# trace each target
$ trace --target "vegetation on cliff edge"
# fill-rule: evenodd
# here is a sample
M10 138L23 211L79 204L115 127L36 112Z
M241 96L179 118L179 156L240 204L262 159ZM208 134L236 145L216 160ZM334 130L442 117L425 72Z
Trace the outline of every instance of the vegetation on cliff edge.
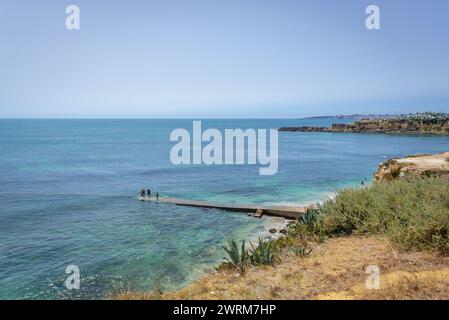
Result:
M326 200L316 212L317 216L311 230L315 234L331 236L346 235L353 233L358 234L377 234L386 235L394 245L402 249L413 249L434 251L444 254L449 254L449 179L442 177L415 177L404 180L397 180L354 189L346 189L338 191L335 198Z

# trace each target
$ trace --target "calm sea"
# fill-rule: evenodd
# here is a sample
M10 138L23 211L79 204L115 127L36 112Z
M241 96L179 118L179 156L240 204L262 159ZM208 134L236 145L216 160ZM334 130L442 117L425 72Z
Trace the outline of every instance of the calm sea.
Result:
M135 197L140 188L147 187L159 191L162 195L222 202L280 204L303 204L317 201L343 187L359 185L362 179L370 178L380 162L388 158L416 153L431 153L449 150L449 138L368 134L297 133L281 132L279 136L279 172L273 176L259 176L257 166L173 166L169 158L170 147L169 134L175 128L192 128L192 120L0 120L0 298L55 299L80 298L102 298L125 291L151 291L158 279L163 290L178 288L196 279L219 262L224 255L221 245L228 239L245 239L263 232L274 222L269 218L257 219L241 214L137 201ZM292 125L328 125L336 120L312 119L308 120L203 120L203 128L275 128ZM72 263L80 267L81 289L68 291L65 287L65 268ZM339 120L346 123L352 119Z

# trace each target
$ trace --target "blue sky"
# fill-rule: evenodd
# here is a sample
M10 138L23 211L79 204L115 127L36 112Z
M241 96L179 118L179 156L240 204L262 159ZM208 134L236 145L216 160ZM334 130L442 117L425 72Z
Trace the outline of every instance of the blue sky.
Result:
M33 118L115 118L119 117L232 118L282 118L329 114L435 111L449 111L449 1L445 0L369 0L186 0L142 1L60 0L48 1L2 0L0 4L0 117ZM70 31L65 28L65 7L70 4L79 5L81 12L81 31ZM365 8L372 3L381 8L381 31L370 31L365 28Z

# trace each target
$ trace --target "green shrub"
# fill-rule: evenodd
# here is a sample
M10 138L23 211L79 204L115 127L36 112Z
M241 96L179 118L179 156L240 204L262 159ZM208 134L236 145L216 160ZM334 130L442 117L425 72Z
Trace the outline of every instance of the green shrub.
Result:
M318 220L319 229L329 235L337 235L354 233L361 234L384 234L390 237L397 246L406 249L418 249L433 250L445 254L449 254L449 179L442 177L417 177L406 180L397 180L389 182L377 183L367 188L349 189L339 190L335 198L325 201L320 208L321 213Z
M319 243L323 242L326 238L327 234L322 227L322 220L318 219L320 214L322 212L320 208L308 208L305 214L301 215L297 218L297 223L290 226L289 231L289 235L298 238L302 240L311 240L315 241Z

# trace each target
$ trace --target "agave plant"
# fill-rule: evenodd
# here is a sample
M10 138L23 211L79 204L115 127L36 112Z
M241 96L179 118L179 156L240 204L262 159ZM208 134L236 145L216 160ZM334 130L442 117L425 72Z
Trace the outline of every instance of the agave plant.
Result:
M267 242L264 242L259 236L259 242L257 247L255 248L253 244L251 242L252 249L250 253L250 257L251 261L254 265L271 265L274 261L276 257L273 251L273 247L271 239Z
M239 270L240 274L244 274L247 266L249 262L249 256L248 251L245 247L245 241L242 242L241 250L239 251L238 245L236 241L234 240L229 240L227 246L223 246L224 251L225 250L228 255L225 259L235 268Z
M318 209L310 208L306 210L306 212L298 217L298 223L307 225L308 226L312 228L315 222L319 211Z

